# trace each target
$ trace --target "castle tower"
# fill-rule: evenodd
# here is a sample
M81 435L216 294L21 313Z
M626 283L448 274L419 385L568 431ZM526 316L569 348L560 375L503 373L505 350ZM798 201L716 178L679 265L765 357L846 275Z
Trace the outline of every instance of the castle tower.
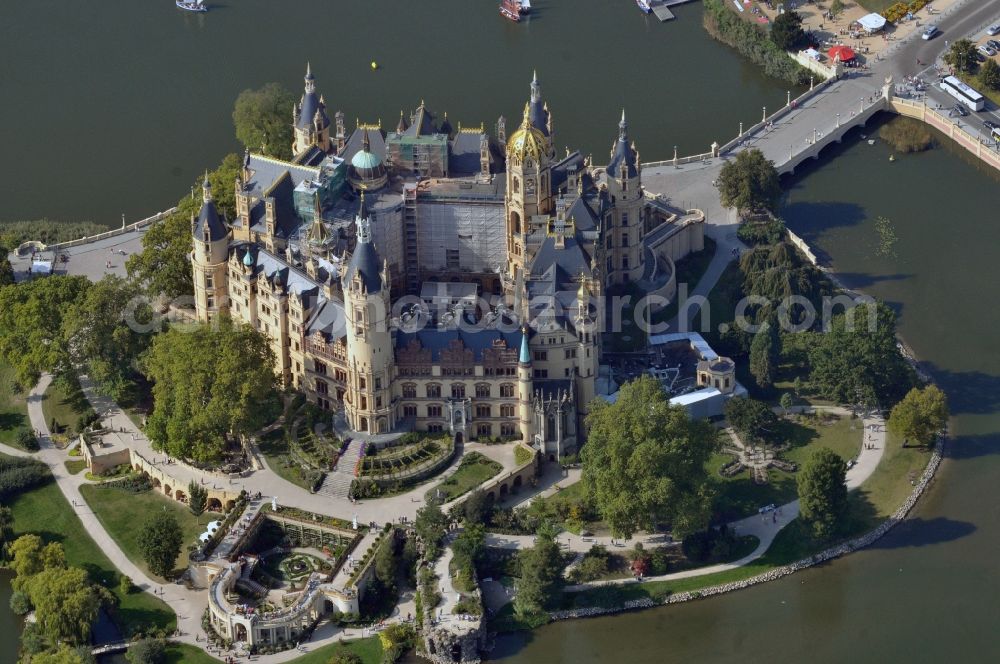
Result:
M581 275L581 282L577 294L576 310L574 316L574 325L577 336L577 350L575 380L579 406L578 411L581 421L588 411L588 405L596 397L596 381L598 376L599 356L600 348L595 317L591 311L591 285L590 280Z
M531 359L528 336L529 336L528 327L523 327L518 369L519 423L522 441L529 445L533 442L534 432L534 416L532 404L532 393L533 389Z
M546 140L547 151L548 156L551 161L555 161L554 138L551 115L546 103L542 99L541 87L537 75L537 70L533 74L533 79L530 86L530 97L529 101L531 124L536 128L542 132Z
M638 279L642 274L642 241L644 233L644 196L641 183L641 168L638 154L634 145L629 142L628 127L623 109L619 129L618 139L612 144L611 157L606 171L608 192L613 204L610 227L605 229L608 262L606 278L609 285L624 283Z
M305 83L303 96L293 110L293 138L292 153L297 155L315 146L326 152L331 151L330 128L330 120L326 113L326 107L324 99L316 93L315 79L311 71L311 67L307 62L307 70L304 79Z
M512 282L516 280L526 264L525 248L533 219L537 225L544 220L535 220L538 216L546 217L551 214L554 208L551 183L551 159L547 136L533 123L531 101L525 104L521 125L510 137L506 145L507 165L507 181L505 202L508 268Z
M192 263L195 304L198 321L208 322L219 315L228 313L228 298L227 267L230 233L223 220L220 216L213 201L211 187L206 173L203 185L203 204L197 216L192 215L193 252L191 257Z
M347 420L352 429L366 433L382 433L390 431L395 425L391 399L391 385L394 357L390 320L389 276L387 264L381 264L372 240L371 219L362 193L360 208L356 217L357 235L355 248L343 277L344 302L347 330L348 384L344 402Z

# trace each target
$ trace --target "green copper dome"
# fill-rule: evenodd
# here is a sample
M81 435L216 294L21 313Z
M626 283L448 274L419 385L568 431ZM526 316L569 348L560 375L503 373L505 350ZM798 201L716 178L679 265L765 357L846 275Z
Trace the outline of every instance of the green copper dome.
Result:
M360 150L351 158L351 165L360 172L373 171L377 169L381 164L381 159L375 153L365 150Z

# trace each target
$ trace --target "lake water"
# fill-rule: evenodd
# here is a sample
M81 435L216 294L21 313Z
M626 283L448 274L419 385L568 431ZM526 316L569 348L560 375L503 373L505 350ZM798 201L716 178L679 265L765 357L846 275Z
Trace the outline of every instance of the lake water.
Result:
M646 161L671 158L676 144L682 155L706 152L713 139L723 143L737 134L740 120L753 125L764 106L775 108L785 104L785 84L764 78L733 52L709 39L702 28L700 3L677 8L678 20L666 25L640 13L631 0L539 0L530 20L515 25L499 17L495 0L435 0L431 3L382 0L215 1L210 13L197 15L181 12L168 1L108 0L99 4L50 0L5 4L0 30L0 55L5 63L0 121L7 128L0 168L0 220L47 217L59 220L91 220L117 226L123 212L133 221L175 204L202 170L215 166L226 152L238 150L231 119L233 102L240 91L275 80L299 94L307 59L331 110L342 109L352 129L357 118L395 128L401 108L408 113L422 100L456 125L493 127L498 115L505 114L509 126L518 124L534 67L554 117L557 144L593 153L596 163L603 163L615 137L622 106L627 108L633 136Z

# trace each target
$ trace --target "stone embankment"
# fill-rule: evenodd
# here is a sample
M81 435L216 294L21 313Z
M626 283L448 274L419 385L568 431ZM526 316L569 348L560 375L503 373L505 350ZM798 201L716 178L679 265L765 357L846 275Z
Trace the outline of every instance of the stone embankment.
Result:
M941 436L922 475L909 496L893 515L869 533L825 550L812 556L746 579L693 591L674 594L667 597L661 604L673 604L734 591L781 578L869 546L881 538L905 518L932 480L942 460L945 438ZM550 616L554 620L599 616L653 607L659 603L649 598L628 601L617 607L594 607L552 612Z

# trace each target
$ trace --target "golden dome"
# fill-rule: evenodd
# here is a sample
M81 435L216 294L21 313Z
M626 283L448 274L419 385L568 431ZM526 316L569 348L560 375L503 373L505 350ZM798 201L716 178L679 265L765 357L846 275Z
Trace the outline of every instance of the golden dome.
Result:
M545 146L546 140L544 134L531 123L529 116L529 105L526 102L521 126L509 137L507 144L507 157L523 161L529 158L540 160L545 153Z

